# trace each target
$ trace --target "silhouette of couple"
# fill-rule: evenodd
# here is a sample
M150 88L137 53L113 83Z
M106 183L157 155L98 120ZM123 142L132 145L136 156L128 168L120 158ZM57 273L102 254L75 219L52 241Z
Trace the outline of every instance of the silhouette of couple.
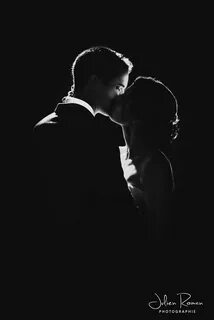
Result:
M132 62L122 54L107 47L100 46L89 48L78 55L72 64L72 76L73 84L68 94L56 107L53 113L44 118L35 125L33 132L34 145L35 175L35 188L34 192L35 204L38 214L37 221L61 224L72 224L76 226L92 226L103 229L120 228L131 228L141 230L152 238L162 236L170 226L171 200L175 186L172 167L165 151L178 134L178 105L175 96L162 82L150 77L138 76L129 86L129 76L133 68Z

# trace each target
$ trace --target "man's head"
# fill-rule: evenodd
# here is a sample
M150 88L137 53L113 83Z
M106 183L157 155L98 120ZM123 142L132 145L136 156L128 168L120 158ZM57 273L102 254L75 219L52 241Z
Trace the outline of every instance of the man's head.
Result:
M85 100L94 108L95 112L100 112L109 115L111 112L111 102L116 96L122 94L128 85L129 75L132 70L133 66L130 60L119 53L107 47L99 46L95 47L92 47L80 53L73 62L72 69L73 86L69 94Z

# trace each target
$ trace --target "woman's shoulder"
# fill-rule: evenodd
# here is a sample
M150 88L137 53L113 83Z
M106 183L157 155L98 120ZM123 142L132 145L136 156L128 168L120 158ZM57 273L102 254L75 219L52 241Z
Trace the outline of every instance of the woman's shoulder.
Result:
M167 156L161 151L159 150L155 150L150 156L144 168L143 172L143 176L144 184L146 183L150 184L150 183L162 186L169 186L171 190L172 189L174 188L174 181L172 168L171 163Z
M149 158L148 164L151 166L156 166L158 168L167 169L171 167L171 164L169 158L159 149L152 152Z

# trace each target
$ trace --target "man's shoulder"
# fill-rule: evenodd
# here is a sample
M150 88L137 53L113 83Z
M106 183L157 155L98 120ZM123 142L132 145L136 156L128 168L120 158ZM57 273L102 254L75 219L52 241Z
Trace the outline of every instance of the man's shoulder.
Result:
M40 120L33 126L32 131L32 138L34 143L38 144L44 144L48 141L51 140L54 135L55 129L57 126L57 118L58 118L54 111L52 113L46 116Z
M64 115L68 116L72 114L74 116L76 113L77 115L79 114L82 116L88 116L88 118L94 118L94 116L91 111L82 105L77 102L72 102L68 103L58 103L56 108L55 110L56 114L60 116L64 116Z
M35 124L34 129L37 129L44 126L45 125L51 124L55 124L58 117L56 113L54 112L52 112L52 113L46 116L39 121Z

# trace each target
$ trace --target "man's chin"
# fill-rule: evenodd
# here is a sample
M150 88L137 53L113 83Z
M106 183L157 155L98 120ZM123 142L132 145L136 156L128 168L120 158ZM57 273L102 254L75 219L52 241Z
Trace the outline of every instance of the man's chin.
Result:
M107 107L106 105L104 108L104 106L97 108L96 113L99 113L105 116L110 117L112 115L114 107L111 105Z
M116 120L110 116L109 115L110 120L114 122L115 123L119 124L120 126L120 123Z
M113 112L110 116L109 114L109 118L114 122L120 125L123 125L123 122L121 121L121 117L118 116L116 112Z
M119 124L122 124L121 114L121 110L118 108L112 108L111 113L109 115L112 121L113 121Z

